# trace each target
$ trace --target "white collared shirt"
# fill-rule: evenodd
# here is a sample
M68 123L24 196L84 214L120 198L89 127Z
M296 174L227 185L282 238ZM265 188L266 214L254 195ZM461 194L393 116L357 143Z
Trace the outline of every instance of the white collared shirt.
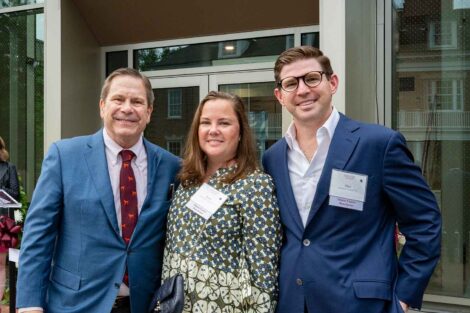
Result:
M121 227L121 207L119 185L121 165L122 165L122 160L119 152L124 149L111 139L104 127L103 130L103 135L109 175L113 193L117 219L120 232L122 232ZM131 166L135 175L136 183L138 206L138 213L140 213L142 206L147 194L147 154L143 142L142 135L136 144L127 150L131 150L135 155L131 162Z
M285 138L288 145L287 160L291 185L302 222L305 228L317 187L317 185L320 178L335 130L340 118L338 111L333 107L332 112L326 122L318 129L316 134L317 144L317 148L310 162L301 149L296 139L296 129L293 121L285 134Z
M118 224L120 233L122 236L121 217L121 206L119 186L121 165L122 165L122 159L119 153L123 148L110 138L105 128L103 128L103 136L104 140L106 157L108 166L108 171L114 198L116 214ZM134 173L136 183L138 206L138 214L140 214L143 203L147 195L147 154L143 142L143 138L142 135L136 144L127 150L131 150L135 155L131 162L131 166ZM122 283L118 295L121 296L127 296L130 294L128 286Z

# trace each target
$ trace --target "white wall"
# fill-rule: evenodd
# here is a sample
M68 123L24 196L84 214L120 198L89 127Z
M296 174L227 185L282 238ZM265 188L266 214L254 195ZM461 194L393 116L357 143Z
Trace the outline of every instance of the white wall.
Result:
M385 114L385 103L390 96L390 88L386 88L391 81L385 77L386 68L391 65L385 61L385 56L391 48L387 42L387 30L384 17L385 11L384 3L377 0L320 0L320 47L330 59L334 70L339 77L339 89L333 100L335 107L352 118L368 122L382 124L386 123Z
M334 71L339 77L339 87L333 99L333 104L339 111L344 113L346 109L345 105L346 79L346 10L346 1L342 0L320 0L320 48L330 59Z
M101 85L100 47L94 36L91 32L74 4L71 0L62 0L61 17L61 110L61 138L65 138L80 135L89 134L94 132L101 127L98 108L99 96Z
M346 75L345 80L347 81L346 92L346 113L349 117L366 122L374 123L378 123L378 107L383 105L383 97L378 97L378 79L383 80L383 75L377 75L377 64L378 60L377 47L377 41L379 36L383 34L383 27L380 32L377 23L377 19L376 0L348 0L346 3Z
M45 16L45 43L44 50L45 59L44 82L44 152L47 151L51 143L61 138L61 110L62 112L61 103L61 23L60 19L61 13L61 4L60 0L47 0L44 8Z

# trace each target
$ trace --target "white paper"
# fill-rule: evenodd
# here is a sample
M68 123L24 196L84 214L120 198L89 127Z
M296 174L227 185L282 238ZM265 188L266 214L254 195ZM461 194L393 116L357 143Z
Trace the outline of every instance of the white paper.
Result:
M8 194L5 190L1 189L0 190L0 208L21 208L22 205Z
M363 209L363 203L365 202L360 201L343 198L334 196L330 196L329 201L329 205L345 208L360 211L364 210Z
M186 205L190 209L207 220L215 213L226 200L227 196L213 187L205 183L196 191L196 192L190 199Z
M330 196L334 196L347 199L360 201L364 202L366 195L367 179L368 179L367 175L360 174L356 173L348 172L333 169L331 179L330 190L329 192Z
M329 205L355 210L362 211L366 195L367 182L368 178L366 175L333 169L331 179L329 195Z
M8 252L9 260L9 261L17 263L19 262L19 254L20 250L18 249L13 248L9 248L9 254Z

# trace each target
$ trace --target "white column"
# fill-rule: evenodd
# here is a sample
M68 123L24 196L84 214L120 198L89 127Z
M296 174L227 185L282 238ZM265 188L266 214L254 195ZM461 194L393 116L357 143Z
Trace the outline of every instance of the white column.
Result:
M346 33L345 24L346 26L345 14L346 0L320 0L320 48L330 59L334 72L339 76L339 87L333 99L334 106L341 112L345 113L345 88L346 66Z
M61 138L61 11L61 0L46 0L44 9L45 15L45 43L44 52L45 56L44 79L44 150L46 152L51 144L55 141Z

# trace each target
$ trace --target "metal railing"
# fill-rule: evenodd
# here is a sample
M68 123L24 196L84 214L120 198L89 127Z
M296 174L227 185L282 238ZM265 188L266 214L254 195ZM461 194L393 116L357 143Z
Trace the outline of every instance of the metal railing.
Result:
M456 129L470 129L470 112L458 111L398 111L398 128L433 128Z

